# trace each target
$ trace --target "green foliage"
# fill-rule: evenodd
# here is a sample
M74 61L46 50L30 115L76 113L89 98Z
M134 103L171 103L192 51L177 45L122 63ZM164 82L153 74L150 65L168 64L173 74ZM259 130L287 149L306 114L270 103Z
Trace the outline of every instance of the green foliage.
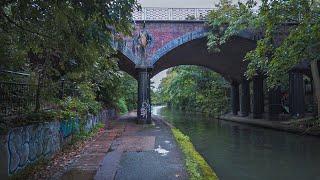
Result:
M121 100L120 98L117 104L117 108L118 107L121 114L124 114L128 112L128 109L125 101L122 97Z
M117 60L114 56L115 52L111 46L112 34L115 32L122 35L130 35L132 28L132 13L135 8L140 8L135 0L124 1L120 0L97 1L91 0L87 1L47 1L9 0L0 3L0 39L1 43L0 52L0 68L27 72L31 74L32 81L37 85L35 91L37 95L37 103L36 111L40 111L40 103L44 102L60 106L61 110L59 111L58 116L63 119L68 119L78 115L82 117L88 114L97 114L102 106L114 106L118 103L119 99L125 96L125 100L128 105L129 109L133 108L135 99L129 94L129 90L122 90L127 82L133 90L135 85L132 80L125 77L119 71L117 64ZM57 95L59 92L59 80L63 78L67 81L73 82L76 88L76 95L71 97L66 97L61 101ZM49 85L49 89L43 88ZM53 87L53 84L58 85Z
M131 111L137 108L138 94L137 95L138 89L138 84L136 79L135 79L131 76L125 73L124 73L122 77L121 76L119 91L121 97L122 97L126 104L128 111Z
M92 88L92 85L87 83L82 83L84 84L80 84L78 88L79 88L79 92L80 94L78 97L80 101L84 103L83 107L84 106L87 112L85 113L91 113L89 114L97 115L100 111L102 107L100 103L96 101L96 95Z
M220 52L219 46L225 43L233 36L237 35L241 31L250 27L254 27L258 25L261 20L253 13L253 9L257 3L251 0L244 3L238 2L238 4L234 4L229 0L221 0L217 5L216 3L216 8L209 13L208 18L208 23L211 28L208 37L208 49L214 52Z
M99 93L98 99L106 104L117 108L121 110L122 107L117 106L121 104L119 104L120 99L124 102L127 108L122 109L127 109L129 112L137 107L137 87L138 85L136 79L135 79L128 74L120 71L115 74L106 78L103 82L98 88L98 95Z
M185 162L188 174L189 174L189 178L192 180L217 180L218 178L214 171L212 169L204 159L195 149L188 136L184 135L182 132L175 128L171 128L172 132L176 140L185 156Z
M77 143L77 142L87 140L91 138L96 135L99 131L105 127L106 126L102 123L99 123L91 129L92 130L88 132L82 131L81 131L73 137L71 142L70 143L71 145Z
M30 67L34 69L42 69L54 76L61 75L71 71L80 71L93 64L97 59L97 57L107 60L108 52L110 48L109 42L111 34L111 27L120 33L129 34L131 27L130 23L133 7L137 6L135 0L123 1L118 0L106 1L37 1L18 0L16 1L6 1L2 3L0 11L1 15L0 29L1 33L0 37L3 45L1 49L1 65L9 67L15 64L22 65L24 61L28 58Z
M68 119L72 119L76 117L76 116L80 116L82 120L88 114L90 114L97 115L102 108L102 106L100 102L96 101L96 97L91 86L87 83L83 83L78 86L78 91L79 95L75 97L71 97L71 96L67 97L60 101L60 108L59 119L65 120Z
M269 87L278 85L283 81L286 74L292 67L304 60L313 61L320 61L320 54L318 50L320 46L319 42L320 38L320 17L319 19L320 11L319 2L307 0L290 0L288 1L263 1L259 15L264 17L265 37L259 41L256 49L246 55L246 60L250 62L248 70L248 75L250 76L254 75L256 70L259 69L268 76L268 83ZM278 30L280 32L284 22L290 22L295 24L291 27L287 26L288 36L281 41L277 40L277 36L279 36Z
M203 112L209 115L218 116L222 113L226 112L227 108L228 101L227 94L228 85L226 81L218 74L208 69L202 67L190 66L180 66L172 69L168 71L167 77L163 79L161 83L159 88L160 97L162 98L162 102L169 104L170 106L179 107L182 109L186 110Z
M165 103L161 93L156 90L155 91L152 87L151 90L151 99L152 105L164 105L166 102Z
M313 61L320 61L320 33L320 2L311 0L270 0L272 1L263 0L259 10L254 13L253 9L257 9L255 1L248 1L245 3L238 3L238 5L233 5L229 0L221 0L216 9L209 14L208 19L212 30L208 37L208 48L214 51L219 51L219 46L245 29L250 29L260 31L264 34L264 38L257 42L257 47L252 51L247 53L245 60L249 62L247 73L246 73L249 78L259 73L267 74L268 86L271 87L281 84L287 80L286 73L294 66L298 63L304 60ZM284 23L292 23L291 27L286 25L288 36L279 40L277 37L282 34L277 33L283 31Z
M318 115L320 118L320 78L318 64L320 60L320 0L263 0L257 14L253 13L252 9L256 5L252 0L244 4L239 2L238 6L232 5L230 1L226 0L221 0L217 8L211 12L208 19L212 30L208 37L208 48L214 51L219 51L219 46L227 41L232 36L236 35L245 29L249 29L257 31L263 34L263 38L258 41L255 49L247 53L244 60L248 61L248 65L246 74L249 79L258 74L267 76L267 87L271 88L288 83L288 72L298 64L305 61L310 63L311 71L313 82L315 101L318 105Z

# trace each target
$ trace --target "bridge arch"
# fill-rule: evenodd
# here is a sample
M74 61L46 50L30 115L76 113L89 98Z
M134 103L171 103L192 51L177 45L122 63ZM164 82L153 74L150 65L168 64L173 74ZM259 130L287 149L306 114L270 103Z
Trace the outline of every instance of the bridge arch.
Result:
M243 61L245 54L256 47L256 37L254 33L248 30L243 31L237 35L233 37L219 48L222 50L218 53L212 53L207 50L207 36L208 32L207 28L202 30L195 31L186 34L169 42L161 48L152 56L151 61L153 65L152 77L157 74L163 70L176 66L181 65L194 65L203 66L208 68L220 74L228 80L230 81L232 80L240 82L244 73L246 69L247 63Z
M117 50L117 52L116 56L118 59L118 65L119 69L127 73L136 79L138 78L138 75L135 67L136 65L133 59L133 56L130 55L129 51L126 52L126 51Z

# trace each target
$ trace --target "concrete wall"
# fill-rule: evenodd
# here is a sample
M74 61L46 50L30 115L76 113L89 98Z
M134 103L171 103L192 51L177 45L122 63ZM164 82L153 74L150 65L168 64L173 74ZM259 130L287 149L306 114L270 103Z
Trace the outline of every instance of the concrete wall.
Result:
M25 168L28 165L33 163L41 158L48 158L52 157L55 153L59 151L72 135L79 132L79 119L77 118L72 120L57 122L59 121L48 122L20 127L15 128L9 131L7 135L0 136L0 169L0 175L1 179L7 179L9 176L14 174ZM104 110L96 116L88 115L86 122L84 126L84 131L88 132L100 122L105 123L116 116L115 110Z

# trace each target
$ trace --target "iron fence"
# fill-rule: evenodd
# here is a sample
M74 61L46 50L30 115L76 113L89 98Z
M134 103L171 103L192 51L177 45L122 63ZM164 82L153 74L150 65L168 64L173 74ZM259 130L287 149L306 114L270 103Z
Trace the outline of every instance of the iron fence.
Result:
M36 104L35 103L35 99L36 95L34 89L36 88L35 85L31 84L24 83L8 82L0 82L0 116L8 116L17 114L21 114L23 112L30 111L35 108Z
M44 110L53 109L57 108L57 100L63 98L67 96L77 96L76 88L75 83L68 81L64 80L60 80L55 82L49 81L45 81L39 85L31 81L29 75L22 73L10 72L9 75L5 72L6 74L0 78L0 118L25 114L34 111L37 107L40 110ZM26 77L22 78L21 79L21 75ZM17 75L19 77L13 77ZM3 80L6 79L7 81Z

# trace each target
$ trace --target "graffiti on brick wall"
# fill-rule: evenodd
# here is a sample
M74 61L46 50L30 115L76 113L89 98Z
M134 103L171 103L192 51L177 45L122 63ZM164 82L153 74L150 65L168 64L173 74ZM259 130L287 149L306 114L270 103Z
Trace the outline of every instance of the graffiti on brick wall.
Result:
M79 131L79 121L81 121L77 118L73 120L57 122L58 121L38 124L15 128L8 132L6 136L4 142L7 144L0 144L7 148L8 164L7 166L9 174L11 175L26 167L27 165L32 163L41 158L46 158L50 157L60 150L66 138L75 132ZM104 110L99 114L95 116L88 116L86 121L87 127L86 131L90 131L94 126L100 122L104 123L110 119L114 118L116 116L116 112L113 108L112 110Z
M50 123L46 123L42 124L16 128L9 132L8 142L8 146L9 158L8 156L9 164L9 173L12 174L18 170L24 168L26 165L35 161L41 157L47 157L52 155L60 149L60 141L59 126L60 128L59 122L54 122Z
M165 46L170 42L190 33L195 32L207 30L205 23L193 22L186 23L180 22L169 23L167 22L160 23L158 22L137 22L135 25L135 30L133 33L133 37L125 37L120 41L114 42L115 48L120 50L124 54L132 61L136 64L141 64L145 63L140 61L148 59L148 63L152 59L154 54L159 50ZM145 54L146 49L148 53ZM142 59L141 54L143 54L143 58Z
M60 131L63 138L69 137L70 135L74 133L79 132L79 119L77 116L76 118L64 121L61 121L60 124Z

